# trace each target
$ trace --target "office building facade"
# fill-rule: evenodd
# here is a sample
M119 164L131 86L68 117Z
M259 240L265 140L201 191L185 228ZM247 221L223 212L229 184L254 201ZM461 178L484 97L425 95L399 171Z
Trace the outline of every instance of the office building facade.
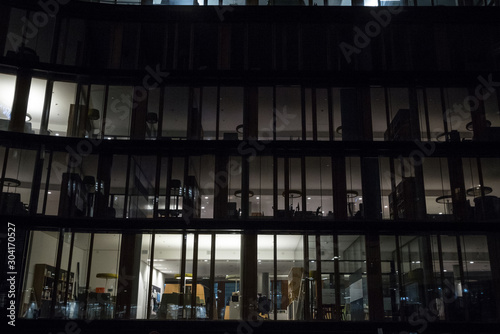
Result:
M496 228L500 218L500 13L497 1L335 1L313 2L273 1L198 2L166 1L1 1L0 6L0 215L7 233L2 259L7 278L15 277L15 284L2 284L3 306L15 305L15 329L52 332L117 330L143 333L174 331L252 332L257 331L391 333L495 333L500 321L500 239Z

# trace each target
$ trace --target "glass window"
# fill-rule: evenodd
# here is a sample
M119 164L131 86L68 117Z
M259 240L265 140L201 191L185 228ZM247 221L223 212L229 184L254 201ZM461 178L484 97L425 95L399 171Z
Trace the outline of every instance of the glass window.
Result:
M213 218L214 212L214 203L215 189L214 191L215 182L214 178L215 176L214 172L215 168L215 160L214 156L205 155L200 157L199 176L198 175L199 180L200 192L200 218Z
M60 234L55 230L51 231L32 231L30 234L30 240L31 252L28 254L24 282L22 303L19 316L32 319L39 318L50 318L50 308L51 302L56 292L55 288L58 284L55 278L55 269L56 263L58 242Z
M153 218L154 198L154 192L156 172L156 157L146 156L131 156L131 162L129 180L129 201L127 218Z
M360 158L356 157L350 157L346 159L346 182L347 190L346 194L347 198L347 212L349 218L361 218L363 215L363 206L361 175L361 165Z
M109 86L108 91L108 101L106 109L104 135L106 139L125 139L129 137L130 133L130 126L133 101L133 87L127 86Z
M27 109L25 128L25 133L40 133L40 128L44 102L45 96L45 92L47 80L33 78L31 84Z
M427 214L432 215L432 218L439 219L451 220L453 212L451 193L450 180L448 170L448 161L444 158L431 158L427 157L423 161L424 182L426 197L426 204ZM437 215L441 217L436 217Z
M323 235L320 236L321 258L321 289L322 311L323 320L337 320L336 313L338 311L338 319L343 320L340 313L341 305L337 307L338 297L340 297L340 291L336 290L336 281L339 279L340 275L336 275L335 262L338 261L338 255L335 250L335 240L333 236Z
M465 303L469 311L469 321L488 322L495 321L496 315L496 306L495 299L492 297L494 293L494 285L489 258L488 244L486 236L479 236L467 235L461 237L462 258L463 272L463 286L458 288L457 294L462 294Z
M110 198L109 202L109 206L107 209L106 216L110 218L120 218L127 217L127 215L124 211L125 207L125 200L127 180L127 168L129 159L128 156L122 155L114 155L113 158L111 170L112 170L110 181L110 185L109 194Z
M256 157L250 161L250 174L249 178L250 190L250 217L257 219L264 216L271 217L273 216L273 180L272 157L269 157Z
M94 241L92 251L92 260L90 268L90 275L86 313L85 318L89 320L100 319L113 319L117 310L116 303L119 294L123 293L123 288L118 287L120 284L118 278L119 273L125 275L125 272L119 270L120 257L122 237L120 234L114 234L100 233L94 235ZM125 277L122 282L128 282Z
M345 320L350 321L361 321L368 320L368 301L367 286L366 269L365 246L365 241L363 236L347 235L338 237L340 280L340 294L342 309L341 311L344 315Z
M7 17L9 17L8 28L10 35L8 39L10 43L5 43L5 50L0 50L4 56L15 57L15 55L22 46L23 38L35 35L35 31L31 30L27 30L23 23L27 20L26 11L21 9L15 8L10 8L10 13L7 13Z
M239 217L241 214L241 203L242 181L242 166L241 162L242 158L240 157L231 156L229 160L228 167L228 178L227 182L228 192L228 211L231 212L232 218Z
M0 130L4 131L8 130L11 114L14 96L16 83L16 76L12 75L0 74L0 90L3 92L0 96Z
M382 274L383 294L384 316L393 320L401 320L399 312L401 302L400 293L400 288L398 274L398 260L395 239L393 236L380 236L380 254Z
M379 157L379 161L380 179L380 184L382 212L382 219L393 219L393 216L391 216L392 209L389 208L389 196L392 191L392 180L394 176L390 169L390 158Z
M488 90L483 90L484 98L485 116L487 121L491 122L491 127L496 127L497 129L500 125L500 116L499 112L500 104L500 93L496 90L492 92Z
M215 306L213 288L214 288L211 284L211 255L212 235L206 234L201 234L197 236L198 240L198 250L196 268L197 275L196 296L196 307L195 318L200 319L206 319L213 318L213 312ZM211 313L212 317L210 317Z
M102 138L103 133L102 132L103 117L105 96L106 88L104 85L92 85L90 88L90 93L86 124L86 137L91 138Z
M454 131L454 130L459 132L461 138L471 139L472 135L471 131L466 128L471 120L471 118L467 97L469 96L468 90L465 88L445 88L443 97L446 107L446 119L448 132Z
M189 87L165 87L165 95L163 115L162 134L163 137L168 137L174 139L185 139L187 136L188 116L189 100Z
M81 65L83 61L82 46L84 44L86 33L85 35L86 23L84 19L68 18L64 18L62 21L62 25L65 29L68 32L60 35L58 51L58 59L57 61L59 64L76 66Z
M76 118L75 111L75 103L76 89L77 85L73 83L60 82L56 81L53 86L53 92L51 100L48 129L49 135L61 136L65 136L72 132L73 123Z
M273 124L274 120L273 109L273 87L259 87L258 94L259 94L258 117L258 140L273 140Z
M317 136L318 140L326 140L326 141L330 140L330 124L328 94L327 89L317 88L316 91L316 109L317 131Z
M220 89L219 132L219 139L242 139L242 134L238 132L239 130L238 126L243 124L243 89L240 87L221 87Z
M180 234L158 234L155 238L155 257L153 260L153 277L152 284L156 291L159 291L160 295L159 302L157 297L158 307L156 311L156 319L178 319L179 315L179 310L180 298L179 298L181 282L181 260L182 256L181 252L183 236ZM155 318L155 315L152 314L152 318Z
M332 180L331 159L327 157L306 157L306 190L307 202L306 215L310 218L316 217L318 219L322 217L327 217L328 215L333 213L333 201Z
M333 118L334 140L342 140L342 125L341 114L340 97L340 93L341 89L339 88L331 88L332 99L333 109Z
M8 160L3 181L2 198L2 206L0 210L3 214L10 215L27 215L29 208L31 194L31 190L36 159L36 151L30 150L10 149L8 155Z
M281 310L286 310L286 316L288 320L303 320L304 316L303 311L304 299L303 295L305 278L309 275L304 270L304 243L303 236L299 235L277 235L277 265L277 274L280 279L282 287Z
M228 320L233 320L240 319L240 285L241 279L240 275L241 265L241 258L240 254L241 250L241 236L237 234L216 234L215 257L215 272L216 298L216 302L217 316L213 319Z
M373 134L373 141L380 141L384 140L384 135L387 129L386 105L385 100L384 87L370 87L371 103L372 120Z
M258 312L260 316L265 319L274 319L274 303L277 303L277 309L281 311L282 307L281 303L283 298L282 291L282 280L274 276L274 235L258 235L257 244L258 253L257 256L257 294ZM284 313L282 312L278 312L278 317L282 320L288 320L284 317L279 315ZM280 290L275 289L275 284L279 283Z
M300 87L295 86L291 87L278 86L276 89L276 134L277 140L302 140L301 93Z
M217 105L217 87L203 87L202 92L201 116L203 139L208 140L212 140L216 139Z

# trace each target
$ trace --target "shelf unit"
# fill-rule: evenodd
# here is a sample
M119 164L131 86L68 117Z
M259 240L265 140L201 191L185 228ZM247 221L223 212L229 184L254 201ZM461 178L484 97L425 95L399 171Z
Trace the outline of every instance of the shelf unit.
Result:
M394 191L389 194L390 219L414 219L417 215L417 206L420 205L420 200L417 199L416 192L416 183L415 178L411 177L405 177L396 187L395 191ZM397 212L394 212L394 203L396 203Z
M53 297L53 291L57 283L57 302L61 303L65 301L65 295L68 301L73 300L74 272L69 273L61 268L59 278L56 280L55 273L56 267L44 264L35 264L35 273L33 283L33 288L38 305L41 311L40 317L46 316L50 309L50 305ZM68 278L69 274L69 282L67 282Z

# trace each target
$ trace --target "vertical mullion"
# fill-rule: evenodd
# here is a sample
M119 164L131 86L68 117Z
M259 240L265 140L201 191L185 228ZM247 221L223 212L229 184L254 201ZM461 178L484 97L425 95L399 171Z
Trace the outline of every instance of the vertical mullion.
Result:
M466 285L465 284L465 276L463 264L463 260L461 243L460 238L461 238L465 237L463 235L461 236L457 235L456 237L457 249L457 253L459 266L460 280L463 297L465 304L464 311L465 321L469 321L469 314L468 299L468 294L466 291L464 294L463 290Z
M401 252L400 254L401 249L400 240L400 236L399 235L395 235L396 256L398 279L398 284L399 294L400 298L405 296L403 284L403 276L401 259ZM404 321L406 320L406 316L403 312L400 321Z
M290 168L289 163L289 157L285 157L284 160L284 195L285 193L284 199L286 216L292 215L291 214L289 204L290 189L289 186L289 177L290 173L289 168Z
M194 233L193 255L192 276L191 300L191 319L196 319L196 309L197 303L196 305L197 287L198 265L198 257L199 239L199 235L198 233Z
M273 292L274 290L273 297L273 304L274 320L277 320L277 297L278 293L277 288L277 258L277 235L273 233L273 246L274 244L273 251L273 275L274 279L273 284Z
M181 305L180 305L184 311L186 307L185 280L186 275L187 243L187 233L184 231L182 235L181 257L181 271L180 276L179 289L181 297ZM181 317L184 318L184 315Z
M317 316L317 320L323 320L322 295L322 283L321 274L322 270L321 263L321 243L320 238L322 237L318 234L315 235L316 253L316 274L314 278L316 281L316 300Z
M444 291L443 289L445 285L444 265L443 255L442 252L442 246L441 235L436 235L437 241L438 253L439 267L440 281L442 294L443 293L444 295ZM448 311L447 313L445 308L445 319L449 318L448 317Z
M446 116L447 115L446 110L446 105L444 95L444 88L442 87L440 87L440 94L442 113L443 124L445 137L446 141L450 140L449 139L448 126Z
M425 115L426 130L427 140L430 141L431 141L430 123L429 118L427 94L427 91L425 87L423 89L424 111Z
M312 123L313 137L313 141L317 141L318 140L317 121L317 111L316 88L314 87L312 88L311 88L312 116Z
M149 277L148 292L147 296L151 296L152 294L153 277L154 267L154 260L155 240L156 234L154 231L151 235L151 244L150 249L151 247L150 256ZM149 319L151 316L151 298L148 298L147 310L147 314L146 319Z
M305 90L304 86L301 85L301 120L302 136L302 140L306 141L305 140L307 139L306 124L306 109L305 94Z
M342 320L342 315L341 300L340 291L341 287L340 282L340 265L339 260L340 262L339 251L339 244L338 235L334 233L333 237L334 249L334 278L335 300L335 305L334 320L338 321Z
M57 250L55 270L54 274L55 280L53 289L51 295L51 300L49 318L54 318L55 316L55 309L57 297L58 287L57 281L58 282L61 271L60 267L61 267L63 247L64 241L64 229L60 229L59 232L59 236Z
M273 155L273 217L277 218L278 204L278 159L276 155Z
M153 218L158 218L158 208L160 192L161 163L162 157L159 153L157 156L156 166L155 179L154 193L153 214Z
M40 126L40 134L48 134L48 127L50 111L50 107L52 99L54 82L51 78L50 75L48 79L47 79L45 91L44 101L42 109L42 114Z
M334 110L333 109L333 96L332 89L333 88L329 87L327 88L328 110L329 132L329 139L330 141L334 141L334 121L333 114Z
M220 93L221 95L220 88L220 84L218 84L217 87L216 107L216 140L219 140L219 133L220 129L219 125L220 119Z
M214 306L216 306L215 297L215 251L216 237L215 233L211 233L211 244L210 265L210 302L211 304L209 308L209 320L214 320Z
M304 286L304 320L306 321L310 320L310 308L309 299L310 295L309 286L309 279L308 281L309 273L309 252L308 239L308 235L307 233L303 235L303 241L304 263L304 273L302 279Z
M307 189L306 176L306 158L302 156L300 159L301 165L301 169L300 173L301 177L301 191L302 195L301 199L302 211L305 212L307 211L307 198L306 193Z
M92 232L91 235L89 248L89 252L87 270L85 292L88 292L90 288L90 279L91 271L93 256L92 257L93 252L95 233ZM88 304L87 299L84 303L83 312L83 319L86 319L87 315L87 308ZM77 289L79 288L78 286Z
M161 138L163 135L163 117L165 93L165 87L161 87L160 90L159 102L158 117L158 125L157 138Z
M272 96L273 104L272 106L273 110L273 123L272 127L273 137L273 141L276 141L276 111L277 113L276 106L277 106L276 101L276 85L273 85L273 98Z
M127 164L126 178L125 187L124 206L122 216L122 218L126 218L127 216L128 208L129 192L130 180L131 160L131 155L128 155Z
M42 209L42 215L45 215L46 211L46 207L48 198L48 194L50 183L49 185L50 180L50 176L52 165L53 155L53 151L50 151L49 159L47 168L47 172L45 184L44 195Z
M101 132L101 139L104 139L105 131L106 127L107 111L108 100L109 90L109 85L106 84L105 88L104 97L103 113L102 118L101 127L102 125Z
M172 179L173 159L175 159L171 156L168 156L167 161L167 166L166 187L166 199L165 216L166 218L170 217L170 204L172 192L171 188L172 186ZM178 194L174 195L178 197ZM178 210L177 206L175 210Z
M76 232L72 232L71 234L71 238L69 254L68 261L67 269L67 273L64 292L65 293L64 298L64 305L65 309L67 309L68 297L68 292L70 280L71 272L72 260L74 247L75 233Z

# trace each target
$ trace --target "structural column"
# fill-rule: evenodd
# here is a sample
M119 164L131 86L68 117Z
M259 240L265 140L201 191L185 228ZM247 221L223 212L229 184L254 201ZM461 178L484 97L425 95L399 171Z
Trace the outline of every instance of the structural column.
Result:
M15 132L24 132L25 122L30 90L31 84L32 75L30 71L22 69L18 70L14 98L10 117L10 121L8 130Z
M241 319L247 321L255 320L258 315L257 300L257 233L252 231L246 231L241 236L241 276L240 297Z
M138 298L139 277L140 269L141 252L142 234L131 234L123 233L121 239L120 256L118 272L118 278L117 283L115 317L121 319L131 319L131 306L137 306Z

